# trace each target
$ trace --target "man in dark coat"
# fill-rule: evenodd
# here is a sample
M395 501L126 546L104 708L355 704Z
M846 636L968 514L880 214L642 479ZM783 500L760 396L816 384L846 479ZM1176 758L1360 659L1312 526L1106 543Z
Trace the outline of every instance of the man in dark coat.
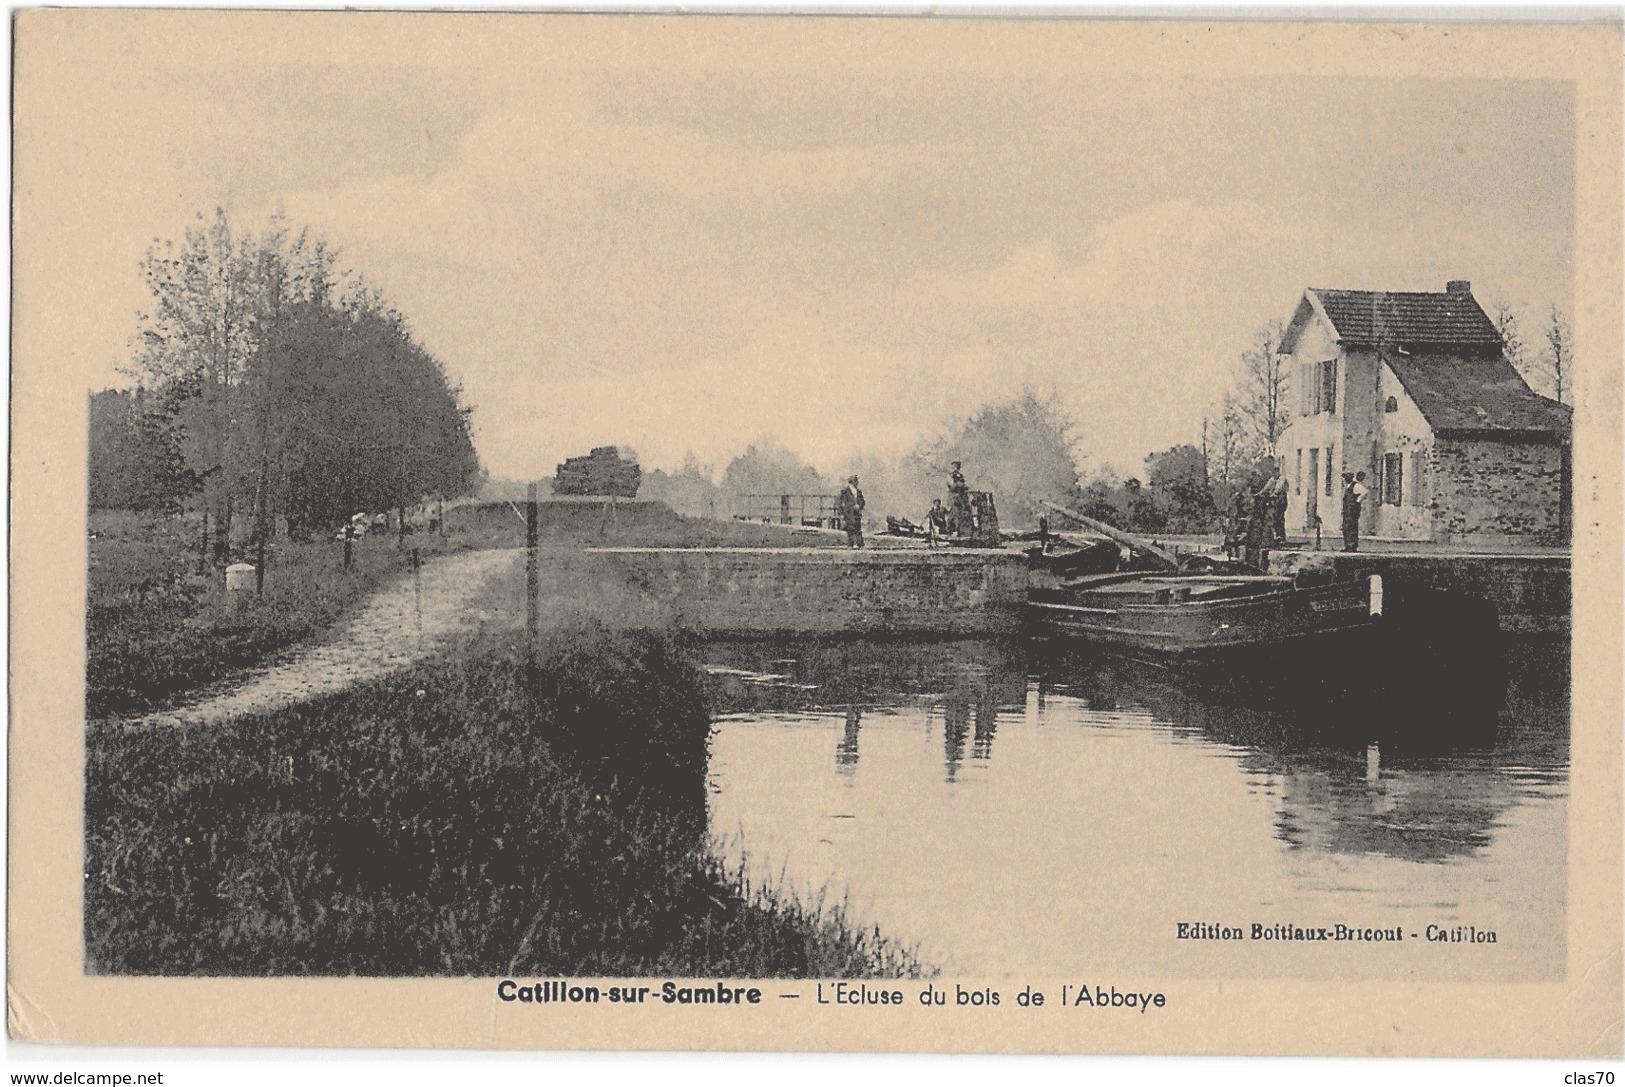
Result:
M1358 534L1360 510L1354 489L1356 484L1353 473L1343 472L1342 477L1341 529L1344 542L1344 552L1358 551Z
M1247 529L1245 559L1247 563L1263 573L1268 569L1268 554L1271 543L1272 528L1273 492L1267 484L1253 495Z
M948 524L950 533L956 536L967 535L972 530L973 518L967 483L961 471L961 461L953 461L949 484L950 506Z
M1358 552L1359 547L1359 535L1364 501L1368 493L1365 483L1366 474L1361 471L1355 473L1354 480L1349 489L1351 508L1351 522L1345 533L1348 546L1346 550Z
M1284 545L1286 538L1286 516L1290 490L1290 484L1282 468L1278 465L1272 485L1271 494L1273 544L1277 546Z
M948 511L943 507L941 499L933 499L933 503L925 518L928 536L933 543L948 534Z
M860 489L858 476L852 474L849 478L847 487L842 490L836 500L836 513L847 535L847 543L850 548L857 549L863 547L862 525L865 502L864 497Z
M1225 542L1227 557L1232 560L1240 560L1247 541L1250 503L1244 487L1238 487L1233 496L1231 519Z

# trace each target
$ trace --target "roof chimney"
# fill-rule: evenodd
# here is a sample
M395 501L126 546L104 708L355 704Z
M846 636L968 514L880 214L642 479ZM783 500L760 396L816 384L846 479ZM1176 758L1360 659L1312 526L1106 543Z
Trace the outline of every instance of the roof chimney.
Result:
M1472 294L1470 281L1462 280L1447 281L1446 288L1447 293L1454 295L1465 295L1469 296Z

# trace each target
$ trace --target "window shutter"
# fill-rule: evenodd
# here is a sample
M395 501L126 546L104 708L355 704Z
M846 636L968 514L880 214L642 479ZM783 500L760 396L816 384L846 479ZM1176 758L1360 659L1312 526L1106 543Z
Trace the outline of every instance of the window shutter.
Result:
M1385 453L1383 460L1383 503L1396 506L1401 504L1403 496L1403 455L1398 453Z

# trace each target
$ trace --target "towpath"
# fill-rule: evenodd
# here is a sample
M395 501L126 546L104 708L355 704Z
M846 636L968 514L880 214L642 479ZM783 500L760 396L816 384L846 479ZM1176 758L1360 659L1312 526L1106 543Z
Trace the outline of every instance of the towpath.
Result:
M212 723L242 714L299 703L404 669L459 635L502 617L498 612L476 606L481 596L496 580L517 578L516 589L523 585L523 549L495 549L464 552L427 561L416 578L409 575L376 591L347 623L326 640L294 650L255 673L210 687L187 704L140 717L139 724L179 724Z

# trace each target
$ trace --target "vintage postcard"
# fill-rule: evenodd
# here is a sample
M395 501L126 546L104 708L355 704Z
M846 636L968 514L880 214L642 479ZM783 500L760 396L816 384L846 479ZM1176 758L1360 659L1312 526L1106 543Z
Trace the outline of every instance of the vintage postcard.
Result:
M19 1040L109 1044L1619 1057L1621 1050L1621 34L1617 21L1567 25L35 9L15 15L9 1030Z

